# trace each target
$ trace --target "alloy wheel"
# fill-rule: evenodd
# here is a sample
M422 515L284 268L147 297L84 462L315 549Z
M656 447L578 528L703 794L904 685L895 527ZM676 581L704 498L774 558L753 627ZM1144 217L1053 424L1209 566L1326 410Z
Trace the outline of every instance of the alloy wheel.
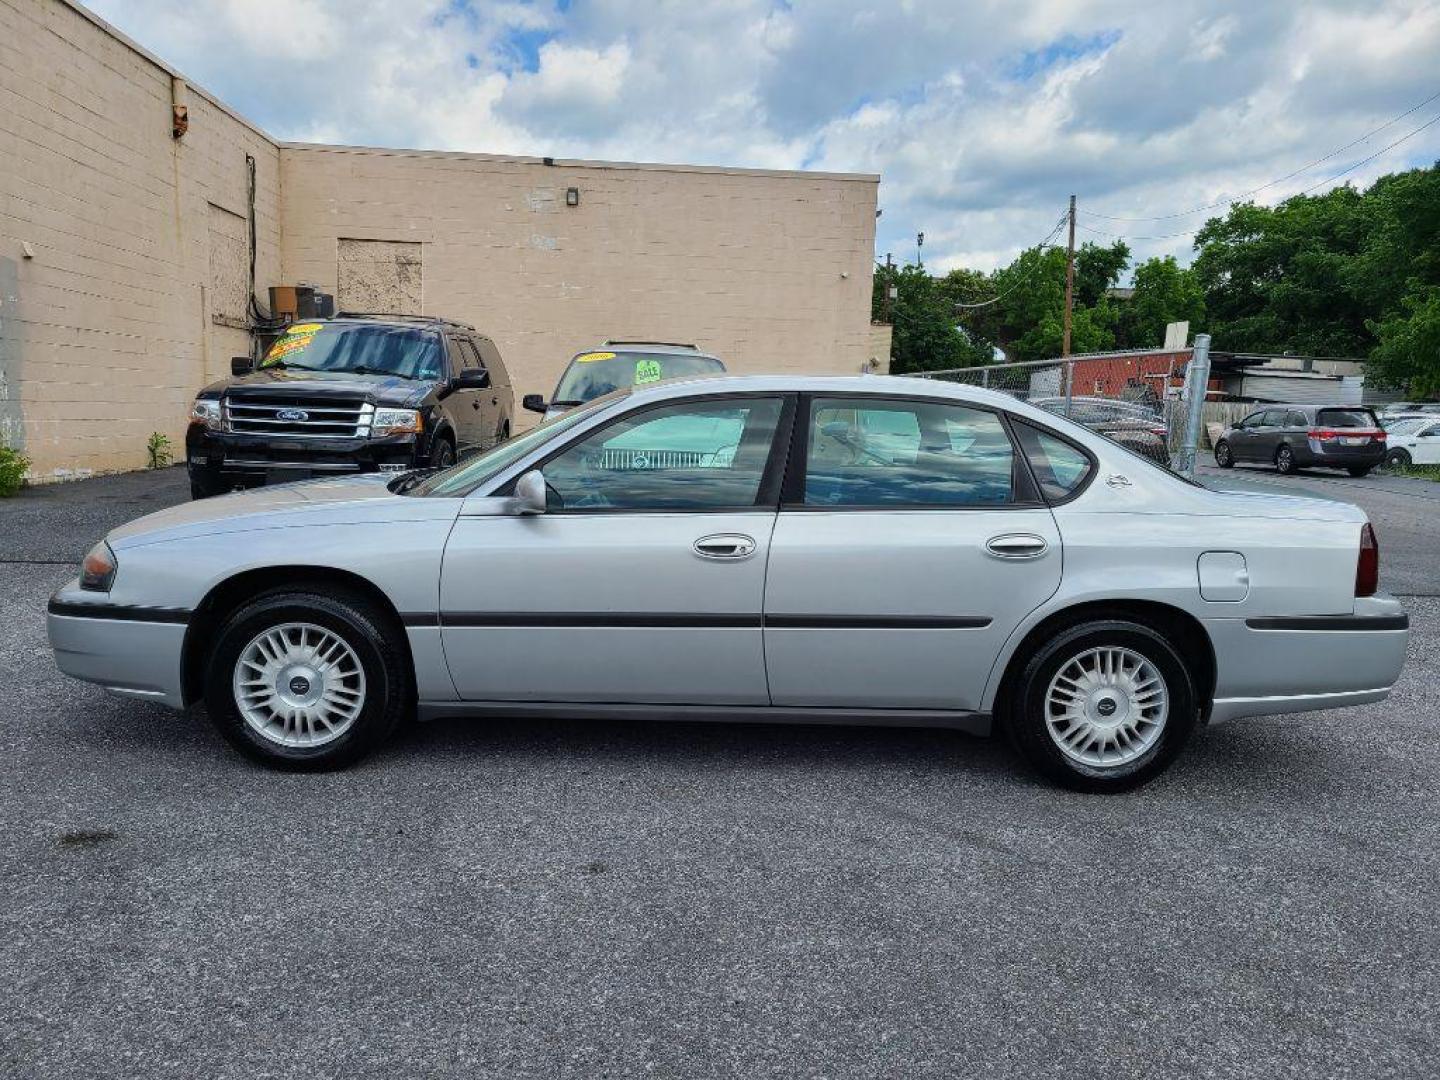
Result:
M240 652L233 674L233 697L238 710L249 726L267 740L288 747L316 747L338 740L353 724L365 705L366 689L364 670L354 649L333 631L311 623L285 623L260 632Z
M1065 756L1092 768L1103 769L1124 765L1142 756L1159 740L1169 713L1169 693L1160 671L1148 658L1133 650L1116 646L1087 649L1062 664L1050 682L1045 699L1045 725L1052 740Z

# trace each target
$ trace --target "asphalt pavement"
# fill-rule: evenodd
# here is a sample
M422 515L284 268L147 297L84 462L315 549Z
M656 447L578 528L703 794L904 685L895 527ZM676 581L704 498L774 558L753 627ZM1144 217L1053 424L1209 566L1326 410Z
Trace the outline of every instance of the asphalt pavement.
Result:
M1434 1077L1440 1065L1440 688L1440 564L1428 494L1374 483L1353 495L1377 520L1387 587L1406 593L1413 624L1409 666L1388 702L1352 710L1236 722L1200 732L1169 774L1122 797L1079 796L1040 785L997 743L936 731L683 724L447 721L415 726L374 759L342 775L292 776L263 771L227 751L203 719L111 697L56 673L44 637L44 599L106 525L183 493L176 471L34 491L0 505L0 668L4 681L0 872L0 1074L9 1077L1167 1077Z

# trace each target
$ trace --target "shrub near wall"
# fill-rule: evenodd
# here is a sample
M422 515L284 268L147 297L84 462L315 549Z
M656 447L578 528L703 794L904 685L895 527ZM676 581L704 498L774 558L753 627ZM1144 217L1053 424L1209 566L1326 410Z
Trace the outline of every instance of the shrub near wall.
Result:
M5 447L0 447L0 497L10 497L18 493L30 463L28 459L16 451Z

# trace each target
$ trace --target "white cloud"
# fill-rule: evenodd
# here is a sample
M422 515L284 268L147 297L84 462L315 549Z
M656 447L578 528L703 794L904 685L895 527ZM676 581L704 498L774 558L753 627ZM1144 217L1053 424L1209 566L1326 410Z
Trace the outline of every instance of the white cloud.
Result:
M656 4L651 0L588 0L563 9L557 0L408 0L95 0L97 11L279 136L291 138L553 155L882 172L880 250L913 258L915 231L925 230L927 265L1001 265L1047 232L1073 190L1085 211L1125 216L1163 215L1229 197L1282 175L1377 126L1436 90L1433 58L1440 53L1440 7L1431 0L1167 0L737 0ZM1205 214L1129 223L1085 214L1081 238L1127 233L1137 254L1190 253L1188 231L1204 223ZM1438 101L1354 149L1256 196L1271 202L1323 180L1440 112ZM1356 182L1440 157L1440 125L1351 174Z

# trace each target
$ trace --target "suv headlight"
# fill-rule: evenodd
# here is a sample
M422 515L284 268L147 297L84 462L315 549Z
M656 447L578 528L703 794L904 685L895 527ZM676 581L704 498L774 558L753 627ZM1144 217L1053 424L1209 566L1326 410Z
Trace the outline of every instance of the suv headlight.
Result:
M222 422L221 405L218 399L197 399L193 404L190 415L191 422L199 424L210 430L217 430L221 428Z
M374 437L406 433L419 433L422 429L421 413L412 409L380 408L375 411L372 419L371 432Z
M112 586L118 567L116 557L106 541L102 540L87 553L82 563L80 582L80 587L86 591L108 592Z

